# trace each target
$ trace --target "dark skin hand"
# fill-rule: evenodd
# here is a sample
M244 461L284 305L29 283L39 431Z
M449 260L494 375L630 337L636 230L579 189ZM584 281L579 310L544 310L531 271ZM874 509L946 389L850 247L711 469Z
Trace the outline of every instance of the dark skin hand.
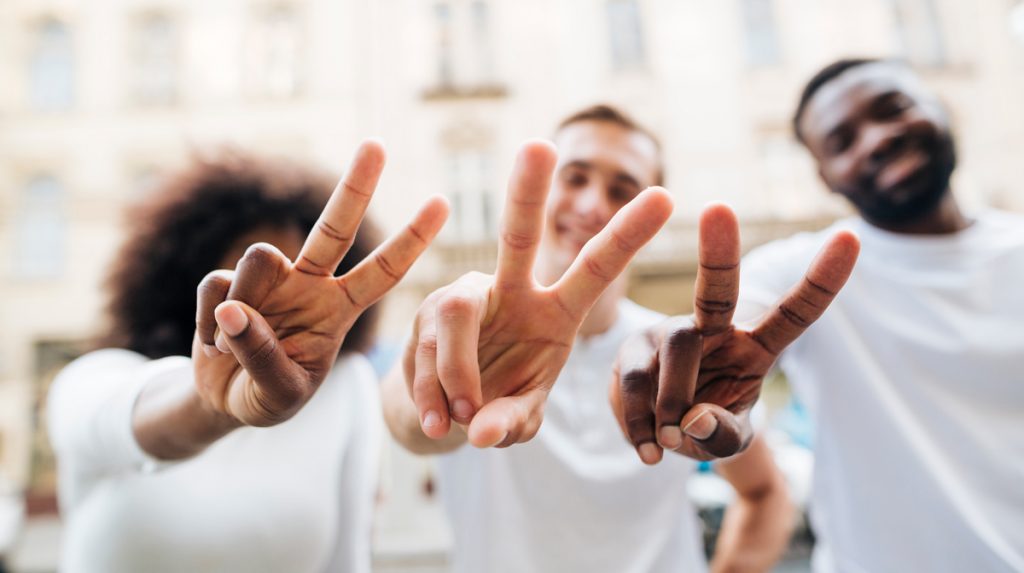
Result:
M805 276L772 310L751 325L737 326L732 317L738 300L740 251L739 230L735 214L723 204L707 207L700 219L699 268L695 287L694 315L673 318L628 340L621 348L610 389L611 406L625 433L645 464L660 462L665 448L695 459L706 460L731 456L743 450L753 437L749 414L760 393L763 380L781 352L821 316L852 273L860 245L854 234L842 231L832 237L812 263Z
M269 243L251 245L234 270L210 273L199 286L197 332L193 348L197 390L204 408L231 425L272 426L291 418L312 396L335 362L344 337L362 312L395 286L439 231L447 215L447 203L438 196L427 201L408 226L388 240L344 276L336 277L332 274L351 245L383 169L384 151L378 143L369 140L360 147L349 171L337 187L294 263Z

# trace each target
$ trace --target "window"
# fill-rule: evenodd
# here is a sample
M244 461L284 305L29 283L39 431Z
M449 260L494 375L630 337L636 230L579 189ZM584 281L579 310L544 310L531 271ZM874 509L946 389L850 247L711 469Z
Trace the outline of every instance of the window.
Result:
M299 71L300 39L301 35L299 14L295 8L289 5L276 5L263 10L258 13L250 31L247 52L247 81L251 94L278 99L285 99L295 96L299 90L300 76Z
M454 84L454 65L453 34L451 20L451 6L446 3L439 3L434 7L437 35L437 80L439 86L450 86Z
M894 15L897 28L897 41L903 56L914 65L925 67L942 67L950 64L943 35L941 16L935 0L893 0Z
M1009 19L1011 32L1018 43L1022 46L1024 46L1024 1L1019 2L1011 9Z
M35 109L52 111L69 109L73 101L74 79L74 65L71 35L66 26L57 20L48 19L37 26L33 45L31 51L29 69L30 102Z
M149 14L140 19L135 29L134 70L134 97L138 103L150 105L169 105L177 99L178 70L177 66L178 50L178 33L175 21L165 14Z
M607 12L609 24L611 48L611 62L614 70L627 70L643 67L645 63L645 55L640 14L636 0L610 0L607 4Z
M493 194L488 187L490 162L486 153L480 150L464 149L450 152L447 159L448 179L452 209L452 238L468 242L477 242L492 239L495 233L497 220Z
M504 93L494 82L494 62L491 35L491 8L489 0L443 0L433 4L433 11L435 72L433 92L440 94L500 95Z
M24 190L15 220L15 241L14 274L21 278L51 278L59 276L62 270L64 259L65 221L63 211L63 190L59 182L50 175L40 175L29 181Z
M490 32L490 12L488 2L484 0L474 0L471 5L471 28L473 65L472 80L480 84L487 84L492 80L491 73L493 66L491 51Z
M745 36L745 51L747 64L753 67L758 67L774 65L780 62L780 56L779 41L774 12L774 0L741 0L742 19Z

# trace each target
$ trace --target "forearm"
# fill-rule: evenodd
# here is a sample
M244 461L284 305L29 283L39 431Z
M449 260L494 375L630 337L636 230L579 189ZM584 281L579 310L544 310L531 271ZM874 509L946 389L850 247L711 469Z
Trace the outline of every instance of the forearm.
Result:
M180 460L196 455L240 425L234 418L209 408L199 395L191 379L173 378L149 380L139 395L132 412L132 430L138 444L148 454L160 460Z
M794 524L795 510L789 498L782 475L776 470L763 486L740 494L726 511L710 568L714 573L737 572L755 572L768 571L782 555L788 543Z
M415 405L408 392L401 367L397 366L383 380L381 390L382 404L385 421L392 436L401 446L418 455L425 455L446 453L454 450L466 443L466 433L454 423L447 437L437 440L427 437L421 429Z

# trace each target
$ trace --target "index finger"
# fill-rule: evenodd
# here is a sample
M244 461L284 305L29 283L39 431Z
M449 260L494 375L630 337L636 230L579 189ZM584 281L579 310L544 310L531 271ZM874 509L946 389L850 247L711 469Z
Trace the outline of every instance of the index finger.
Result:
M638 250L651 240L667 221L673 209L672 197L662 188L655 187L647 189L618 211L604 229L590 240L560 280L551 287L554 295L575 321L582 322L589 310L608 286L623 272Z
M859 239L850 231L840 231L830 239L812 262L803 280L784 297L751 332L752 337L771 353L778 354L798 337L821 316L845 284L853 269L859 252Z
M348 171L339 182L305 243L295 264L296 269L305 273L323 276L332 275L351 245L379 180L385 161L385 153L381 144L374 140L367 140L360 145Z
M545 202L550 188L556 157L555 149L550 142L538 140L526 143L519 152L510 180L501 221L496 274L496 285L499 289L524 284L531 284L534 261L543 229Z
M696 327L702 335L712 335L726 330L731 324L738 297L739 287L740 244L739 227L735 213L725 204L714 204L707 207L701 214L699 230L699 259L694 298L694 311Z

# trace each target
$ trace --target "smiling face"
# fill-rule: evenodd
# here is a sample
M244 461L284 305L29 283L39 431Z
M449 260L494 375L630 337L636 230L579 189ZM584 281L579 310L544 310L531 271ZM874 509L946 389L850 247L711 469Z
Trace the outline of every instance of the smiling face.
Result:
M578 255L586 242L604 228L615 213L647 187L659 183L660 159L657 144L648 136L634 129L608 121L586 120L565 126L555 136L559 159L546 207L546 219L538 270L542 282L549 283L560 277Z
M955 150L947 115L937 99L907 67L893 62L876 62L853 67L822 85L809 101L799 123L801 136L818 163L820 174L831 189L847 198L867 221L884 224L903 223L915 220L933 211L949 191L949 182L956 163Z

